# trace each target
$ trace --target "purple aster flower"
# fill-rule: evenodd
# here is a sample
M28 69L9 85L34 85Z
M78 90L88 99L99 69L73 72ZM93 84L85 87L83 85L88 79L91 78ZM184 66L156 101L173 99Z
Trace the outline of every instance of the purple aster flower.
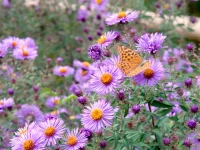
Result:
M29 37L26 38L20 41L19 45L22 46L29 47L27 48L32 48L36 50L38 49L38 47L35 42L35 40Z
M199 88L200 86L200 76L196 76L196 80L197 82L196 83Z
M2 58L7 54L8 50L8 48L9 48L7 44L1 43L0 44L0 58Z
M104 100L99 100L99 101L92 104L90 105L92 106L87 106L86 109L83 110L83 115L82 113L83 118L81 119L82 125L85 127L83 128L89 129L96 132L100 131L105 128L111 126L114 116L114 110L110 104Z
M19 42L21 41L20 38L16 37L9 37L3 40L4 45L5 44L9 46L8 47L13 49L17 47L18 45L19 47Z
M165 40L166 36L163 36L162 33L156 33L152 34L145 34L141 36L138 40L138 44L137 42L136 45L138 51L147 52L151 54L154 54L162 48L165 48L162 45Z
M55 75L60 76L65 76L72 75L74 73L74 69L72 67L66 66L56 66L55 68L54 66L53 72Z
M28 122L37 121L35 122L43 121L44 117L42 113L39 108L35 105L33 105L23 104L21 108L21 109L18 110L15 114L15 115L18 119L18 121L20 125L24 125L24 124L27 120Z
M103 35L97 40L97 44L104 49L105 48L112 44L112 41L115 40L116 36L117 38L117 33L113 31L110 31L108 32Z
M91 0L91 7L96 10L99 11L101 11L105 9L107 4L108 4L108 0Z
M65 142L63 143L66 143L61 146L63 148L61 149L70 150L77 150L86 146L87 144L87 140L88 140L85 136L85 134L80 131L78 130L80 129L75 129L72 131L71 132L68 128L67 131L66 136L64 140Z
M188 127L191 129L195 129L197 124L195 119L189 119L187 123Z
M142 85L155 86L159 80L160 81L163 78L164 74L164 68L161 62L157 60L153 60L149 61L151 62L151 67L148 69L147 69L139 74L133 77L134 81L139 85Z
M127 12L122 11L118 13L116 13L107 17L106 20L105 19L107 25L112 25L120 23L124 23L122 24L130 22L136 19L137 18L138 18L139 11L138 13L138 11L134 11L130 13L131 12L125 11Z
M9 110L11 110L13 106L15 103L13 99L14 98L8 98L5 102L5 107Z
M89 80L92 72L91 70L87 70L79 68L76 70L76 71L74 76L76 81L80 83L81 83L85 82Z
M55 108L60 101L61 98L56 96L55 97L51 97L47 98L45 105L49 108Z
M88 53L89 57L93 59L94 60L98 60L102 57L103 53L103 52L100 46L96 44L91 46L90 46L88 50Z
M25 126L21 128L20 128L15 132L15 136L18 137L20 137L24 134L31 131L31 130L36 129L37 129L37 125L36 122L31 122L33 123L28 124L30 123L25 123Z
M85 22L88 15L88 11L84 9L80 8L78 11L77 16L77 20L83 22Z
M66 128L65 129L65 124L63 120L59 118L56 119L46 120L47 121L38 123L38 131L42 132L45 139L46 146L51 145L55 146L56 144L56 140L62 138L62 137L65 132Z
M85 136L87 139L91 139L92 137L92 131L88 129L83 128L82 127L81 132L85 134Z
M13 53L13 57L16 59L22 59L20 60L28 59L33 60L37 57L38 53L37 55L37 50L34 48L30 48L22 46L23 47L18 47L14 49Z
M11 0L2 0L2 3L4 7L11 8L12 4L11 6Z
M41 150L45 149L44 137L43 137L41 133L40 133L36 130L32 129L32 130L21 135L21 137L16 138L15 136L12 140L11 138L11 144L12 150L23 150L21 149L26 150Z
M87 70L91 69L91 64L90 63L86 61L82 62L78 60L74 60L73 62L73 66L75 66L79 68L81 68Z
M171 103L174 105L172 110L171 111L167 116L175 116L177 114L182 112L182 111L179 105L179 102L175 102L177 101Z
M196 130L195 132L190 134L186 137L188 137L188 140L189 138L192 144L190 148L190 150L199 150L200 148L200 130Z
M123 75L121 71L114 65L109 65L107 66L101 66L95 71L93 75L91 75L91 80L90 78L89 84L92 90L98 93L99 94L106 94L114 92L115 88L118 88L123 79Z

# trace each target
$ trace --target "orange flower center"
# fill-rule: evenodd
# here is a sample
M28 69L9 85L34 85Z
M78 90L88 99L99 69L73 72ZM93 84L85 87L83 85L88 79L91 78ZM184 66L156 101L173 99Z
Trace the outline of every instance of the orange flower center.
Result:
M91 114L91 118L94 120L98 120L102 118L103 114L102 110L98 108L97 108L93 110L92 110Z
M57 105L58 104L60 100L59 99L55 99L53 102L54 105Z
M84 76L88 74L88 71L86 70L82 70L81 73L82 76Z
M56 131L54 127L50 126L49 127L45 129L45 135L49 137L53 136L54 135Z
M154 73L155 72L151 69L146 69L143 74L145 78L149 79L153 77Z
M122 12L119 12L117 17L120 18L125 18L127 16L125 12L124 11L120 11Z
M98 44L102 44L105 43L106 39L106 36L104 35L100 37L97 41Z
M102 2L102 0L95 0L98 5L100 5Z
M59 69L60 73L66 73L67 72L67 68L66 67L62 67Z
M108 73L104 73L101 77L101 82L106 85L110 84L112 81L112 75Z
M67 139L67 144L71 146L73 146L77 143L77 139L73 134L71 137L70 135Z
M89 67L90 65L90 63L88 62L83 62L83 64L85 67Z
M29 54L27 50L24 50L24 46L22 46L22 55L24 56L28 56Z
M18 46L17 45L17 44L14 40L12 43L13 48L14 47Z
M23 150L33 150L34 148L34 144L33 140L26 140L23 144Z

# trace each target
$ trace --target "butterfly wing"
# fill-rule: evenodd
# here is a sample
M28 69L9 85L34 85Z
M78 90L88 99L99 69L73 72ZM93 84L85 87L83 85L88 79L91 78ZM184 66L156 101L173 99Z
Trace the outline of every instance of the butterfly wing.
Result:
M146 62L144 65L140 66L139 65L136 69L132 70L127 74L126 75L127 77L131 77L136 75L149 68L150 68L151 64L150 62Z
M115 65L127 76L133 69L134 71L135 67L132 68L131 65L133 65L129 62L120 61Z

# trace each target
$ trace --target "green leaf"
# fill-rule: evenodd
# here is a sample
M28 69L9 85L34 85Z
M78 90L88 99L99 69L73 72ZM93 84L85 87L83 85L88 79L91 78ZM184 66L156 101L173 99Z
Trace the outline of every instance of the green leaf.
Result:
M154 106L160 108L170 108L174 105L165 103L155 100L149 105Z
M128 102L125 106L125 110L124 117L126 117L129 111L129 104Z
M182 104L178 105L182 108L181 109L185 111L186 112L188 112L188 108Z
M156 114L161 117L164 116L170 112L173 108L174 107L171 107L167 109L163 109Z

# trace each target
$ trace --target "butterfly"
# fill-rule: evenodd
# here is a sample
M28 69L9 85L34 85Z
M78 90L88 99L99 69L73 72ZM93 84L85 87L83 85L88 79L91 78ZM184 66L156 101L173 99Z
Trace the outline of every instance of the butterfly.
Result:
M116 65L127 77L131 77L134 76L147 69L151 66L151 63L147 61L143 61L143 59L134 51L129 48L128 48L124 46L119 46L117 47L120 59L118 63Z

